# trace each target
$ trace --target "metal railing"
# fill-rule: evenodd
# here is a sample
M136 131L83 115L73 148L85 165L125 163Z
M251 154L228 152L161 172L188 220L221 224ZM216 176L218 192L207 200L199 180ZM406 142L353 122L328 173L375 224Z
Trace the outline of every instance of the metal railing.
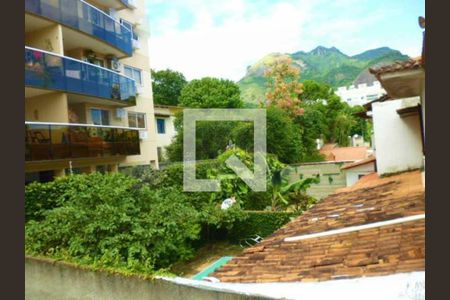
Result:
M84 124L58 123L32 122L25 122L25 161L35 161L64 159L87 158L119 156L140 155L139 130L124 127L104 126Z
M25 0L25 11L38 15L91 35L108 43L130 56L132 55L132 34L130 30L121 24L109 15L92 5L80 0Z
M25 47L25 85L31 87L58 90L98 97L125 102L128 105L135 105L136 95L136 87L134 79L105 68L79 60L38 49L29 47Z

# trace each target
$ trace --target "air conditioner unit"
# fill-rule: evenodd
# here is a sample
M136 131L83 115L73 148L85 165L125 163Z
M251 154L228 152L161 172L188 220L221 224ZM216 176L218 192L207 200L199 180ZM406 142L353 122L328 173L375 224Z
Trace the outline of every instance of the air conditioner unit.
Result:
M117 58L109 58L107 62L109 68L114 71L119 72L121 72L121 64L118 60Z
M144 90L144 87L138 84L136 84L136 93L138 94L142 94Z
M121 108L117 108L116 111L116 117L121 119L126 117L127 115L127 111L125 109Z
M144 130L140 130L139 133L139 138L142 140L144 140L148 138L148 132Z

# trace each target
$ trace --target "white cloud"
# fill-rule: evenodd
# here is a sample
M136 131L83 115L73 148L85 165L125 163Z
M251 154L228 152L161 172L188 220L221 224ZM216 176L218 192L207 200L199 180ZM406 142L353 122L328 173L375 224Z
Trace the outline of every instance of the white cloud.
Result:
M369 29L375 30L388 12L381 6L378 11L370 11L369 15L362 12L358 0L342 0L335 2L324 0L281 0L277 1L263 0L252 1L240 0L215 1L211 0L172 0L166 5L164 14L160 15L149 6L149 15L151 27L150 52L152 68L157 69L169 68L182 72L188 80L209 76L238 80L245 75L246 67L271 52L285 52L290 53L300 50L310 50L320 44L327 47L334 46L350 55L369 49L382 46L390 46L410 54L417 52L413 43L400 41L385 45L386 40L371 39L365 32ZM182 14L191 14L194 22L188 26L181 26ZM160 0L153 0L153 4Z
M189 79L200 78L206 76L222 77L238 81L245 73L246 66L253 63L257 59L271 52L290 52L298 50L302 35L304 35L303 27L310 13L311 6L309 2L304 2L300 4L280 3L274 5L272 10L266 14L262 14L257 10L258 6L249 4L241 0L221 1L209 1L216 3L204 6L204 1L196 0L190 2L189 7L182 7L190 10L195 15L195 24L188 29L178 29L178 23L179 17L175 11L170 12L171 20L164 19L153 23L153 27L158 26L158 34L153 34L150 43L150 49L152 61L152 67L156 69L169 68L181 71ZM222 16L228 16L217 25L216 18L218 13Z

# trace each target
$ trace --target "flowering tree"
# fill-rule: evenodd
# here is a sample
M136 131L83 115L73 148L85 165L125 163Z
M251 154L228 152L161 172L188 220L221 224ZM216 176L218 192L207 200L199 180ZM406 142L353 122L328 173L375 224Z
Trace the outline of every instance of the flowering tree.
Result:
M276 60L264 74L268 83L266 97L267 101L266 102L267 106L273 105L287 111L293 117L304 114L304 109L300 107L301 101L300 96L303 91L302 89L303 85L299 82L300 78L300 69L292 66L292 59L288 57L283 57Z

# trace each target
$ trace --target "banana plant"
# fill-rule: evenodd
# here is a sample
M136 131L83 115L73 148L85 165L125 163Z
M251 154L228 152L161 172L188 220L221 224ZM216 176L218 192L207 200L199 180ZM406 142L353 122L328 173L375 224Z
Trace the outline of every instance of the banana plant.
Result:
M275 170L271 172L270 184L271 198L271 210L274 211L278 209L282 204L287 206L289 203L288 196L291 194L300 194L305 192L311 185L319 182L320 178L317 176L312 178L300 179L290 182L289 174L292 168L288 167L281 170Z

